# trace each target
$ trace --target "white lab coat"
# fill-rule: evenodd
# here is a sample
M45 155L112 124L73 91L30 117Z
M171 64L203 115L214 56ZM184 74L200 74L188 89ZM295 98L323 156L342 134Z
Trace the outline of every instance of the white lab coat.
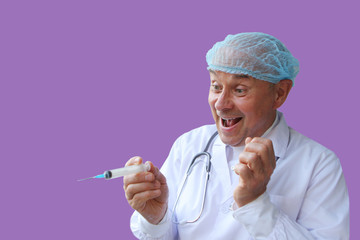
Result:
M231 172L225 144L217 136L210 148L212 168L207 193L204 210L199 220L195 223L175 224L171 221L172 210L177 194L193 156L203 151L210 137L216 130L216 125L207 125L193 130L179 137L174 144L161 170L166 177L169 188L169 202L167 214L159 225L151 225L139 214L135 211L131 219L131 228L135 236L141 239L270 239L278 240L287 239L349 239L349 205L348 194L340 163L335 154L319 144L288 127L282 114L278 112L279 121L270 131L267 136L273 143L275 154L278 159L276 168L267 187L267 191L256 200L234 211L233 191L238 182L231 182ZM175 216L178 221L187 220L192 220L199 215L205 180L204 159L199 158L188 180L175 211Z

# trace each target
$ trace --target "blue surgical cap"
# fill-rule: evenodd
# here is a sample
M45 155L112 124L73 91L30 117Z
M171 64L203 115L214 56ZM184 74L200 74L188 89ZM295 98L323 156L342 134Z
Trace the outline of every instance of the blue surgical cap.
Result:
M256 32L249 33L242 33L234 35L228 35L224 41L218 42L207 52L206 59L208 66L208 70L220 71L232 74L245 74L261 80L267 81L275 84L284 79L290 79L294 83L295 78L299 71L299 62L279 40L272 36L267 34Z

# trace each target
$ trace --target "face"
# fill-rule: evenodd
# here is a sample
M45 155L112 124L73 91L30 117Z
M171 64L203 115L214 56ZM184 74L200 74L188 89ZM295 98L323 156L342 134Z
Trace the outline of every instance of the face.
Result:
M226 144L234 146L239 146L244 144L246 137L260 137L272 124L275 119L276 113L275 101L276 97L275 85L265 81L255 79L249 76L243 75L233 74L217 71L210 71L211 84L208 101L215 121L220 138Z

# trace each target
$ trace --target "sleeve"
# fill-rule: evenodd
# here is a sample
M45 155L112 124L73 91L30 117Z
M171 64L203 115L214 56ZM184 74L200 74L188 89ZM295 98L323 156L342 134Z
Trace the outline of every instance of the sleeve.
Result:
M323 156L326 160L321 161L316 165L298 216L296 220L292 220L283 212L276 207L271 201L269 196L266 192L254 201L240 208L236 209L233 213L233 217L243 225L254 239L267 239L271 240L296 239L322 239L331 240L329 239L344 240L349 239L349 202L347 189L345 181L338 158L332 152L331 155L323 153L328 156Z
M163 219L159 224L155 225L150 223L137 212L135 211L132 216L130 220L130 227L134 235L139 239L154 240L152 239L167 240L176 239L177 231L176 224L172 223L171 217L172 214L170 210L174 201L174 195L177 191L178 185L177 183L180 177L179 168L181 156L181 138L178 138L173 145L171 149L168 157L164 163L160 170L164 175L166 177L169 190L169 199L168 208L166 213Z
M132 216L130 222L130 226L133 233L135 237L139 239L150 240L160 240L173 239L171 229L171 220L169 219L169 215L168 210L166 213L163 219L159 224L155 225L154 225L150 223L137 212L135 211Z

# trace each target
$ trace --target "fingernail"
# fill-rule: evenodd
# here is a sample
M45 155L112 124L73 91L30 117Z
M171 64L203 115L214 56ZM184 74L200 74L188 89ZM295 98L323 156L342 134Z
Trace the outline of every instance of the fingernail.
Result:
M146 162L145 163L146 171L150 171L151 167L150 162L148 161Z

